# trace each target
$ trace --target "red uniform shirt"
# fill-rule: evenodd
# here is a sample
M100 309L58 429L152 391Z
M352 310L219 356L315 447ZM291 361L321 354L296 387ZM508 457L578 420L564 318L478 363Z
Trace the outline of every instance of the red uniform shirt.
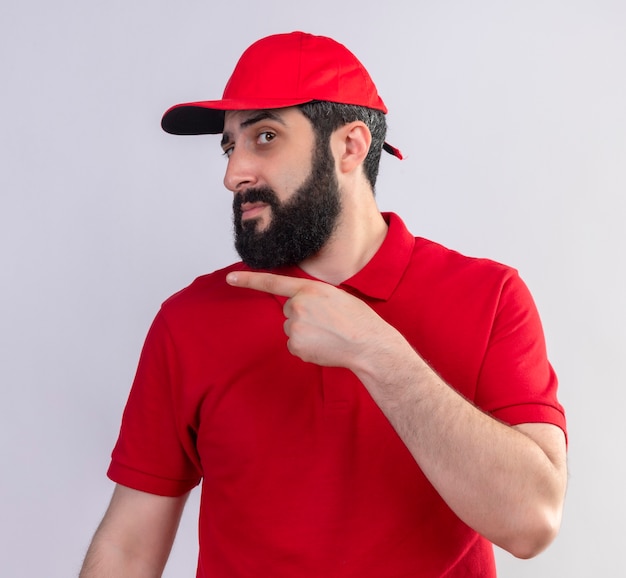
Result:
M139 490L168 496L181 495L202 481L198 576L231 578L243 576L305 577L418 577L495 576L491 544L459 520L438 495L376 404L351 371L306 363L287 352L281 297L229 286L224 279L229 270L246 268L240 263L202 277L164 303L146 339L108 475L116 482ZM565 428L564 413L556 398L557 379L548 361L540 321L529 292L514 270L488 260L468 258L424 239L412 237L398 217L390 213L388 237L370 263L340 287L362 299L399 330L446 382L491 415L507 423L546 422ZM278 271L285 275L307 277L298 267Z

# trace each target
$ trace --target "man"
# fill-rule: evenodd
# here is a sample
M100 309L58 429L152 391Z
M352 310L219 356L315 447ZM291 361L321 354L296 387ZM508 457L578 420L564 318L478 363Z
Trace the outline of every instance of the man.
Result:
M529 293L513 269L490 261L467 258L408 232L397 215L379 213L373 194L381 151L400 153L385 142L385 107L368 73L346 48L330 39L297 32L266 37L244 52L220 100L176 105L163 116L164 130L180 134L222 133L222 147L228 162L224 182L234 196L235 243L243 262L200 278L164 303L147 337L108 474L117 484L108 510L91 544L81 576L161 576L188 492L202 480L198 577L375 577L495 576L492 542L524 559L544 550L558 532L566 484L565 417L556 397L556 378L547 359L540 322Z

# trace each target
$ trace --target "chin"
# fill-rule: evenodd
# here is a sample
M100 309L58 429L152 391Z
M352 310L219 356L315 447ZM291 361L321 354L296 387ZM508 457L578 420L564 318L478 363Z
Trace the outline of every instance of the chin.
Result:
M269 227L271 221L268 219L260 216L249 219L243 221L242 224L244 228L252 229L258 234L264 233Z

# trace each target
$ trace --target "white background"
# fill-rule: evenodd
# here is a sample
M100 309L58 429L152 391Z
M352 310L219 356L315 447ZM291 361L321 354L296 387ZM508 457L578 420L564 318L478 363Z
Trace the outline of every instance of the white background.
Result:
M561 379L560 397L567 410L570 433L570 485L562 531L554 546L534 560L523 562L498 552L501 577L586 577L626 575L624 556L624 353L626 347L624 249L626 174L626 4L618 0L432 1L318 0L301 4L295 1L115 0L101 2L25 0L0 6L0 465L0 576L61 578L75 575L113 487L104 475L144 335L162 300L198 276L236 259L231 247L230 198L221 181L225 166L215 137L174 137L160 132L160 115L175 102L218 97L238 57L251 42L268 34L300 29L337 38L357 54L370 71L389 109L389 141L405 152L405 162L384 156L378 190L380 208L399 212L413 231L468 254L490 257L517 267L533 292L543 318L550 355ZM188 506L166 576L195 576L197 491Z

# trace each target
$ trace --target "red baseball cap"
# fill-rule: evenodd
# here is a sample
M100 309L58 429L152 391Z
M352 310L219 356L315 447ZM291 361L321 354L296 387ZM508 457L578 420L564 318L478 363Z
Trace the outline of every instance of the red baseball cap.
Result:
M251 110L283 108L315 101L326 101L367 107L387 113L387 109L366 69L346 47L330 38L299 32L273 35L259 40L250 46L241 56L224 90L222 99L178 104L166 111L161 122L162 127L167 133L183 135L216 134L223 131L225 110ZM384 149L399 158L403 158L399 150L385 143Z

